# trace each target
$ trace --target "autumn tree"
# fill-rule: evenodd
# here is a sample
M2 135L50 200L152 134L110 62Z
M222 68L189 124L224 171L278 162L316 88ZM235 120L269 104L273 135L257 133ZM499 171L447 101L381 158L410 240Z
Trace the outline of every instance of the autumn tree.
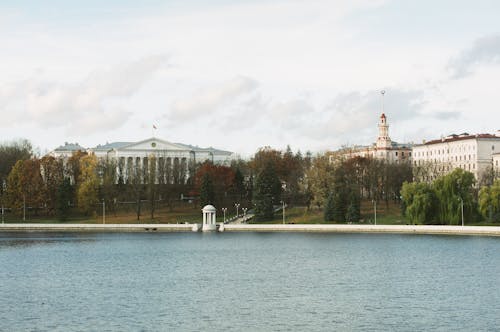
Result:
M25 160L30 159L33 154L32 144L28 141L23 139L21 140L0 144L0 199L4 202L5 191L7 187L7 179L14 165L20 160Z
M64 166L62 158L56 158L52 156L44 156L40 161L41 173L43 181L45 188L45 204L48 210L51 214L55 212L57 204L57 199L58 191L64 179Z
M7 179L7 195L10 206L19 211L21 215L23 206L36 210L43 205L44 199L46 193L42 177L40 171L40 160L35 158L31 159L23 160L18 160L12 169Z
M93 155L86 155L80 159L79 172L77 190L77 204L80 210L87 215L95 214L97 205L99 202L99 180L97 174L97 158Z
M206 180L205 174L208 174L213 188L213 201L210 203L219 206L230 203L229 201L234 199L234 197L230 197L234 183L235 173L231 167L220 165L215 165L211 162L206 161L199 166L195 178L195 187L201 196L201 191L202 185ZM205 201L210 197L204 197Z

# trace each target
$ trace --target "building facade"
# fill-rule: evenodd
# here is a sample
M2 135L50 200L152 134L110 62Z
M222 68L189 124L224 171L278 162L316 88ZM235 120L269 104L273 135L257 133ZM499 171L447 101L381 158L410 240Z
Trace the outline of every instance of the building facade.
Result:
M486 134L481 134L471 135L467 133L458 135L454 134L449 136L427 142L413 147L413 166L416 171L414 172L419 178L419 170L421 176L420 180L431 181L440 176L448 173L459 167L474 174L476 180L481 180L484 175L486 175L500 158L495 155L500 152L500 135Z
M189 167L199 162L209 161L219 165L230 165L231 161L238 159L237 155L232 152L216 149L211 147L205 148L178 143L173 143L157 138L153 137L151 138L137 142L118 142L108 143L91 148L85 148L76 143L66 143L49 153L52 156L65 159L71 157L75 152L80 151L95 155L99 160L114 160L120 173L127 177L131 170L139 168L146 169L150 169L152 159L156 164L156 169L164 168L180 170L184 177L189 176Z
M356 157L372 158L382 160L391 163L409 162L412 157L412 144L402 144L392 141L389 135L389 126L386 115L382 113L379 120L378 127L378 136L376 142L369 146L356 146L344 148L333 152L330 155L330 161L340 158L343 159L348 159Z

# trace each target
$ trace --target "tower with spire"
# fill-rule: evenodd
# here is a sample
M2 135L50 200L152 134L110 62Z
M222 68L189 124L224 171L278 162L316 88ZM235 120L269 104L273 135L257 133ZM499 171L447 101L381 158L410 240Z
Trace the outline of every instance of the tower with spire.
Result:
M387 149L391 147L392 143L392 142L389 136L389 126L387 123L387 119L385 113L382 113L378 126L378 136L376 145L377 149Z

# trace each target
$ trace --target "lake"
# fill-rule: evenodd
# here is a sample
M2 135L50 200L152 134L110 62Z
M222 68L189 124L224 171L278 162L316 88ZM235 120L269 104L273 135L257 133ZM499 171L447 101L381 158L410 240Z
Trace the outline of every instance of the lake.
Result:
M369 234L268 233L0 233L0 331L305 331L352 330L356 331L481 330L497 330L500 313L500 238L491 237Z

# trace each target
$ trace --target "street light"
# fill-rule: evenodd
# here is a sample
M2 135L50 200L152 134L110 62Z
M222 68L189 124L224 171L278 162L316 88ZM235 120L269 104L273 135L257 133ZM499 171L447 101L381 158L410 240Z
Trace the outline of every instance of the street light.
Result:
M102 202L103 210L103 224L105 224L105 201L103 198Z
M226 220L226 214L227 208L222 208L223 214L223 221L225 224Z
M281 201L282 205L282 212L283 212L282 214L283 224L285 224L285 202L283 201Z
M461 202L461 214L462 228L464 225L464 205L462 197L459 197L459 201Z
M242 210L244 214L243 218L243 222L246 222L246 214L247 208L242 208Z
M376 201L374 198L372 201L374 205L374 223L376 226L377 222L377 216L376 205Z
M238 217L239 213L238 214L240 204L239 203L235 203L236 211L236 217Z

